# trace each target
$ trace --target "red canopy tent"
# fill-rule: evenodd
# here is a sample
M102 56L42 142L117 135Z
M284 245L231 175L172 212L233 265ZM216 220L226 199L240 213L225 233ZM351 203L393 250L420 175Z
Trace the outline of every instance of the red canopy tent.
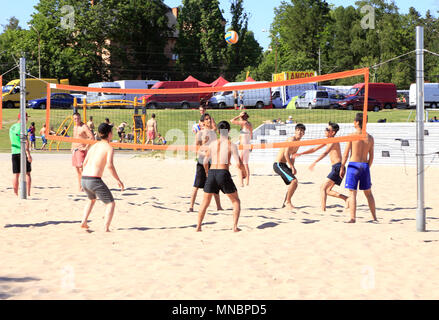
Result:
M183 81L188 82L197 82L199 87L210 87L211 85L205 83L201 81L200 81L192 76L189 76L188 78Z
M249 77L244 81L247 82L256 82L253 78Z
M227 81L227 80L222 77L220 77L209 85L212 87L221 87L230 82Z

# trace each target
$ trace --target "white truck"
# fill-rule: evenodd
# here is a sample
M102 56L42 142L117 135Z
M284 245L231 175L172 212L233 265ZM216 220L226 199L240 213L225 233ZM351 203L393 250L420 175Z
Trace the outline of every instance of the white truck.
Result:
M243 101L244 107L249 108L254 107L258 109L262 109L266 107L271 106L271 91L270 87L265 89L259 89L243 90ZM235 102L235 99L233 91L225 91L216 93L209 101L211 106L220 108L233 107ZM269 83L265 81L259 82L241 82L227 83L224 88L235 86L243 86L261 83ZM238 106L240 106L240 100L238 97ZM239 90L237 93L239 97Z
M93 92L87 92L87 104L94 103L111 100L112 101L116 100L117 101L125 100L125 95L120 93L115 93ZM96 83L91 83L87 86L90 88L95 88L116 89L121 89L121 87L119 83L113 82L100 82Z
M428 107L434 109L438 108L439 104L439 83L425 83L424 86L424 97L425 105L426 109ZM409 103L410 107L416 107L417 93L417 88L416 84L411 84L410 88L409 99Z
M121 89L151 89L154 85L155 84L159 82L158 80L120 80L114 82L119 84ZM141 94L125 94L125 100L134 101L135 97L136 97L140 100L145 94L145 93Z

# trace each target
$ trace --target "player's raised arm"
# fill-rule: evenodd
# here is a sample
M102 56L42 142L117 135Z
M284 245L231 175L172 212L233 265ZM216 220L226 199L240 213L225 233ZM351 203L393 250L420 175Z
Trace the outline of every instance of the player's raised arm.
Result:
M294 156L294 158L295 158L305 155L314 153L326 146L325 144L318 146L314 148L312 148L300 153L296 153Z
M314 169L315 165L323 159L330 153L334 146L334 144L328 144L326 150L310 165L309 169L312 170ZM320 149L324 146L320 146L319 149Z

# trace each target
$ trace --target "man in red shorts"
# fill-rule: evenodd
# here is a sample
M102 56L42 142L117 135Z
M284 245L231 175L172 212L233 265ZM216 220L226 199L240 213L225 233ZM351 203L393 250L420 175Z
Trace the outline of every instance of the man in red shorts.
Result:
M78 177L79 189L80 192L83 192L83 189L81 185L81 181L83 168L83 164L87 154L88 148L89 150L90 145L81 143L72 143L72 149L71 147L72 155L72 164L76 169ZM73 116L74 125L73 134L73 139L81 139L96 140L93 134L87 125L81 121L81 117L79 113L75 113Z

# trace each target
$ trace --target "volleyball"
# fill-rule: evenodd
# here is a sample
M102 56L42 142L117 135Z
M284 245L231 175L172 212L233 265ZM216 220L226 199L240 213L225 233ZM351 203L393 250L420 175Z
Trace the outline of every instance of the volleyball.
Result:
M200 124L194 124L192 128L192 132L195 134L197 134L201 129L199 125Z
M239 38L238 33L232 30L230 31L228 31L225 35L225 39L227 43L232 44L236 44L238 42Z

